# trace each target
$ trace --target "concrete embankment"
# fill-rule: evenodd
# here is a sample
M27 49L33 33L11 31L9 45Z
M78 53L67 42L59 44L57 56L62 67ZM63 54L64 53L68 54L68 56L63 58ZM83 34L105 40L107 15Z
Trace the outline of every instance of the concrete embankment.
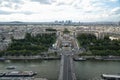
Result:
M19 57L13 56L7 56L5 57L1 57L0 60L59 60L61 58L59 57L40 57L36 56L38 57L33 56L29 56L21 57L17 56Z
M83 61L88 60L120 60L120 56L78 56L74 57L74 60L77 61L82 61L85 60Z

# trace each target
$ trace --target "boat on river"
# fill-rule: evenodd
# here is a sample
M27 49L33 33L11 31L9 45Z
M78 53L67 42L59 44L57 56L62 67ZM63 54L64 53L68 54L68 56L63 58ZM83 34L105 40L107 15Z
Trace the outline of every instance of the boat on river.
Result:
M4 72L0 72L0 77L4 76L6 74Z
M17 67L15 66L10 66L6 67L6 69L15 69Z
M0 58L0 61L4 61L6 59L4 58Z
M106 80L120 80L120 74L102 74L101 77Z
M75 61L86 61L86 58L80 57L78 58L74 58Z
M11 71L9 72L5 72L1 73L3 72L0 73L0 77L32 77L38 73L31 71Z

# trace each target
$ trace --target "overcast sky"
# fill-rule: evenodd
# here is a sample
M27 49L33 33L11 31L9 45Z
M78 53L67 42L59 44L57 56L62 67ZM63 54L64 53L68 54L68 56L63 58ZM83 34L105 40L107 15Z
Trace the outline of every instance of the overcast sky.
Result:
M57 20L64 20L81 21L120 21L120 0L0 0L0 21L14 21L37 22L45 22Z

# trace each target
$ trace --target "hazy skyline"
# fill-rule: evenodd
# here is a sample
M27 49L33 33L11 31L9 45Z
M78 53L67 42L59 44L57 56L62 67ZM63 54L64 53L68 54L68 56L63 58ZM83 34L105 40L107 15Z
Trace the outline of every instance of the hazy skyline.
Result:
M0 21L17 21L34 22L45 22L59 20L65 20L82 21L116 21L120 21L120 0L0 0Z

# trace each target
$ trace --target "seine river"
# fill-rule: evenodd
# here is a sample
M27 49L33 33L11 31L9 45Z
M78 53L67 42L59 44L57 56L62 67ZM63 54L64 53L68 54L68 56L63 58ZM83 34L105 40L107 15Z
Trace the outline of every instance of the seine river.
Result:
M19 61L3 62L1 60L0 65L0 72L8 71L10 71L5 68L8 66L16 66L16 69L14 70L20 70L31 71L31 70L36 72L39 74L35 77L47 78L49 80L58 80L59 71L60 65L60 60L52 60L50 61ZM120 73L120 61L79 61L81 62L77 62L73 63L75 64L74 68L75 66L75 71L77 79L78 80L100 80L100 75L104 73Z
M9 71L11 70L7 70L6 67L9 66L16 66L16 69L14 70L21 70L24 71L22 70L29 71L34 71L38 73L39 74L35 77L46 78L49 80L57 80L58 79L59 69L60 61L58 60L53 60L49 61L18 61L4 62L0 62L0 72Z
M77 78L77 80L101 80L101 76L100 78L101 74L106 73L112 73L110 74L114 73L112 74L116 73L120 73L120 61L84 61L80 62L75 62L75 70Z

